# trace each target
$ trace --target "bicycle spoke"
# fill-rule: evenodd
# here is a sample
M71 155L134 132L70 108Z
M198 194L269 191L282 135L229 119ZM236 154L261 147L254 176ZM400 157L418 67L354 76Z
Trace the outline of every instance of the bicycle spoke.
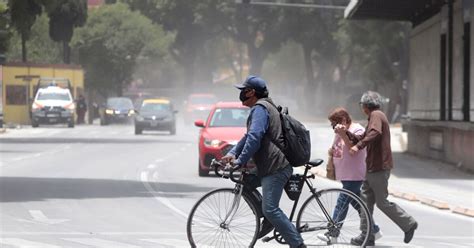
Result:
M258 231L259 221L255 213L254 206L250 205L244 195L240 200L234 198L240 196L234 193L232 189L221 189L209 193L199 200L191 212L188 222L188 238L193 246L200 247L247 247L252 246L255 242Z
M353 193L340 189L327 189L319 192L319 195L310 197L303 205L297 217L297 228L307 225L302 234L306 244L317 246L326 246L330 244L333 247L346 247L351 246L350 242L352 238L357 237L363 230L368 231L367 226L362 224L369 221L367 207L360 205L363 203ZM332 239L322 238L319 237L329 237ZM323 213L327 211L328 217Z

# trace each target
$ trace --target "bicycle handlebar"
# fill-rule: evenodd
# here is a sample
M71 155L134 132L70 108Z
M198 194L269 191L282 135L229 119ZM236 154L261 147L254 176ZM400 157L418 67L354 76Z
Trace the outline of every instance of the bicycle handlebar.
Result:
M231 163L224 164L222 161L219 161L215 159L214 158L211 162L211 166L215 167L214 168L214 171L217 176L227 179L230 179L232 182L240 184L243 184L243 181L236 179L235 179L233 175L234 171L239 170L242 166L240 165L230 166L229 173L229 175L227 176L222 173L219 173L219 167L222 167L227 168L227 165L231 165Z

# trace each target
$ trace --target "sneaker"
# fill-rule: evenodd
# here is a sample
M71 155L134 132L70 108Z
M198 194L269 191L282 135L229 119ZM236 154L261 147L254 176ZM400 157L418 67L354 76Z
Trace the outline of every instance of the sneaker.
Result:
M337 237L334 237L330 236L328 232L324 233L326 234L317 234L317 238L329 244L337 243Z
M411 228L406 232L405 233L404 239L404 243L409 243L412 239L414 235L414 233L418 226L417 222L415 222Z
M379 229L378 231L374 233L374 240L376 240L380 239L383 235L382 231Z
M362 233L360 235L356 237L351 239L351 245L361 246L362 245L365 238L366 234ZM375 239L374 235L371 235L368 240L366 244L366 246L374 246L375 244Z

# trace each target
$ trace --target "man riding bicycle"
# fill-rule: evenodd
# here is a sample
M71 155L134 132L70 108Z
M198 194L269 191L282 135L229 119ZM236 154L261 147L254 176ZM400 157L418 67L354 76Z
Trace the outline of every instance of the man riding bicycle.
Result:
M297 248L306 247L300 234L288 218L279 207L279 203L285 186L293 171L292 167L276 144L283 146L282 129L280 115L272 101L268 96L269 94L264 80L255 76L250 76L241 84L236 86L240 91L239 98L243 105L250 107L251 111L247 120L247 132L237 144L227 155L222 158L224 162L242 166L244 165L252 158L256 165L258 178L262 187L262 211L264 215L281 235L291 248Z

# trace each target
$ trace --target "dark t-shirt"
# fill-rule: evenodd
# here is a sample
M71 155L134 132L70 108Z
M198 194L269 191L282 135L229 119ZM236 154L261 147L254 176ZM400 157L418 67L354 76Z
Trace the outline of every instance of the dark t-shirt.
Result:
M390 141L390 132L388 120L383 112L379 110L375 110L370 113L365 133L361 136L355 137L359 140L356 146L360 149L367 148L367 155L366 160L367 168L367 172L374 172L384 170L389 170L393 168L393 162Z

